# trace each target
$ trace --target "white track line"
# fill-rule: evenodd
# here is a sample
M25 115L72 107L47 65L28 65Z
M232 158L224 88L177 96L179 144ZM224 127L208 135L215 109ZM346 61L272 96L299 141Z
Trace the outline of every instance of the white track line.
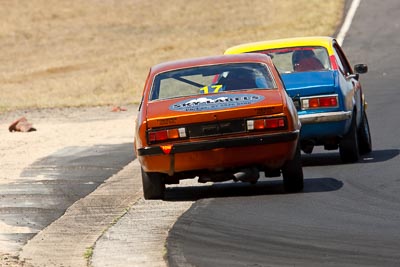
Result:
M355 14L358 7L359 7L361 0L353 0L350 7L348 12L347 13L345 20L336 38L339 44L342 45L345 37L350 27Z

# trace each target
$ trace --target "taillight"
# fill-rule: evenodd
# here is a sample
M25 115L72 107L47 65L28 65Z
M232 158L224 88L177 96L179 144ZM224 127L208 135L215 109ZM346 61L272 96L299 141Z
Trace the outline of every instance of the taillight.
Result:
M283 117L279 117L277 118L265 118L261 119L247 120L247 131L266 130L285 129L286 127L286 119Z
M183 127L179 128L167 129L157 130L153 130L148 132L148 139L150 143L160 142L185 138L187 137L186 133L186 129Z
M330 95L328 96L321 96L311 97L301 98L300 100L302 109L324 108L333 108L338 107L338 96L336 95Z

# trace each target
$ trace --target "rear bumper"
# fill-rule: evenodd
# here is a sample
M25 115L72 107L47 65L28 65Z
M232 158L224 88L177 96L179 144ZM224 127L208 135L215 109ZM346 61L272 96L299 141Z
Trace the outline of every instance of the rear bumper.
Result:
M220 140L213 140L194 142L182 143L174 144L169 154L173 154L182 153L202 151L223 148L229 148L249 146L269 144L277 143L288 142L296 140L299 136L299 130L285 133L251 136L219 139ZM162 155L164 154L160 146L151 146L151 147L138 148L138 156Z
M346 120L351 118L352 114L352 111L341 111L337 112L327 112L321 113L307 114L299 115L299 118L302 124L322 123L325 122L337 122Z
M197 142L175 144L172 148L169 154L165 154L160 147L150 147L137 150L139 161L146 172L158 172L165 173L171 176L177 173L202 170L219 171L226 169L234 169L244 167L264 166L273 169L279 168L283 165L285 161L291 159L295 152L299 135L299 130L289 133L258 136L252 136Z

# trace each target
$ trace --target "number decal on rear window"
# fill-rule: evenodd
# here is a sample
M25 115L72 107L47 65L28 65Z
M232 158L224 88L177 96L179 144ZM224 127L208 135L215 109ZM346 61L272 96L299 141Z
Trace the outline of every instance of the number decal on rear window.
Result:
M222 86L223 85L215 85L205 86L201 88L200 89L200 93L202 94L217 93L221 90Z

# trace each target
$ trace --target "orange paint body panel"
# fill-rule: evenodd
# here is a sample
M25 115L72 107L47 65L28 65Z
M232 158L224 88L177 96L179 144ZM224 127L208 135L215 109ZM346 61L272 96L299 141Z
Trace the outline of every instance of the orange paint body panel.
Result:
M242 167L254 164L262 166L267 166L273 169L281 167L288 156L292 157L295 151L296 141L291 141L289 142L245 147L225 148L221 148L204 151L191 152L165 155L167 154L144 157L140 157L140 162L144 168L145 171L152 172L161 172L165 173L167 169L170 172L179 172L195 170L220 170L221 168ZM260 153L260 151L268 151L268 153Z
M162 173L171 176L200 172L216 172L251 167L258 167L262 169L280 169L284 163L293 158L296 150L301 126L293 103L287 94L276 70L268 56L259 54L243 54L218 56L164 63L151 68L143 92L143 97L136 122L135 151L143 170L149 173ZM280 124L266 124L265 129L254 128L254 120L279 118ZM160 140L156 138L159 131L175 133L172 140L163 140L166 134L159 134ZM244 82L244 73L251 73L252 84ZM228 80L233 77L237 79L233 87L228 86ZM204 94L205 90L212 93ZM214 93L213 88L219 88ZM239 69L238 74L233 75ZM257 121L256 126L261 122Z

